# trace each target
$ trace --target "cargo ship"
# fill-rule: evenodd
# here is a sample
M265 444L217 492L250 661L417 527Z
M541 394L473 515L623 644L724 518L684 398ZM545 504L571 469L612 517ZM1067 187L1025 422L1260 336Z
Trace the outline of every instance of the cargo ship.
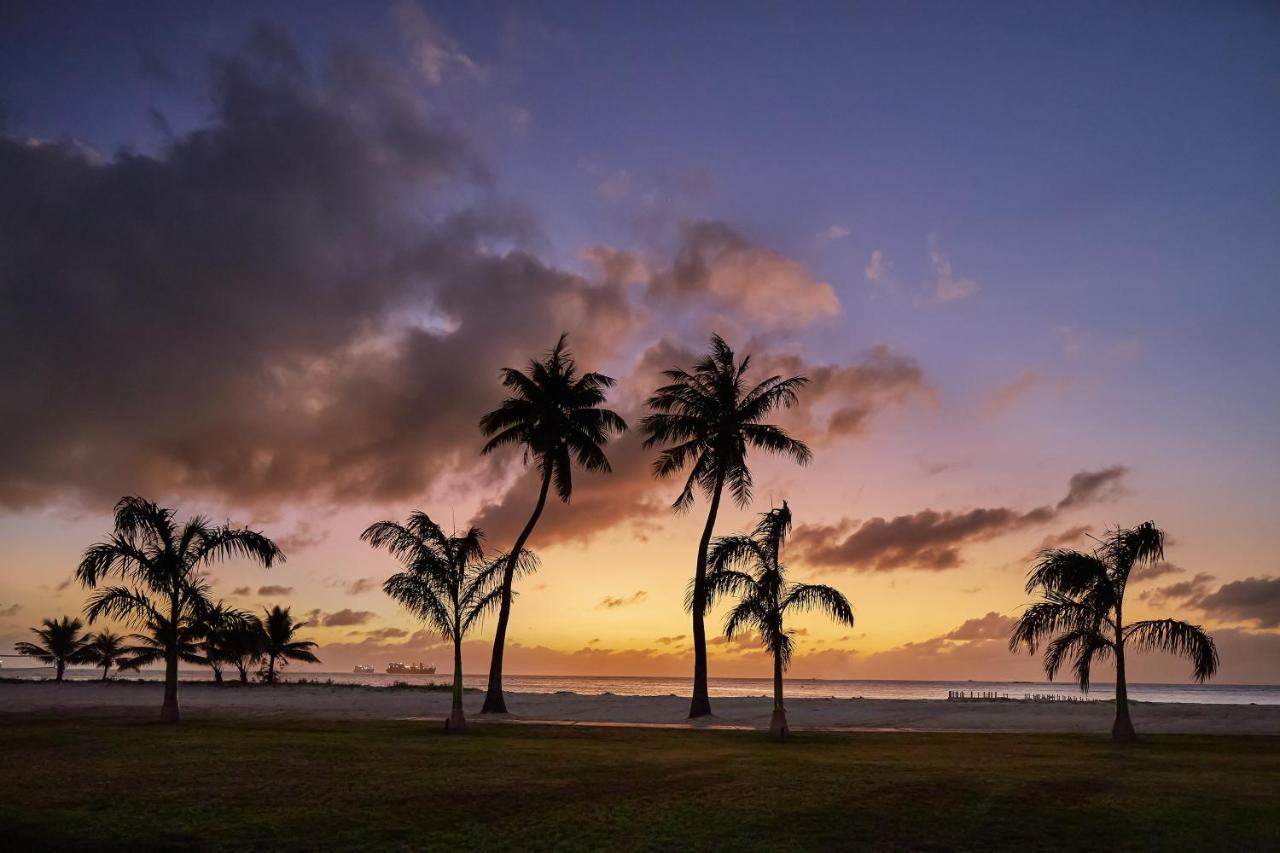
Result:
M373 666L367 665L358 665L353 668L353 673L358 674L373 674L375 671Z
M433 665L428 665L421 663L409 664L405 664L401 662L392 662L387 665L386 672L389 674L421 674L432 675L436 673L436 667Z

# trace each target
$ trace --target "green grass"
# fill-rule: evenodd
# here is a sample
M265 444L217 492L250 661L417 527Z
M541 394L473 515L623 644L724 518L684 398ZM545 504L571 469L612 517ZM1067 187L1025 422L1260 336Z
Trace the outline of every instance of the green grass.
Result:
M0 843L8 849L431 849L796 850L819 849L1280 849L1280 738L1155 736L1121 749L1101 736L936 734L807 734L782 747L765 742L759 733L479 725L463 739L439 735L434 725L405 722L186 722L177 727L141 723L6 721L0 729Z

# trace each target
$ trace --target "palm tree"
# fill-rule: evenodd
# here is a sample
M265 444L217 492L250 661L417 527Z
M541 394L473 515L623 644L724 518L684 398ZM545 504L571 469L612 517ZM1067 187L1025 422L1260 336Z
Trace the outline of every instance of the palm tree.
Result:
M690 467L684 487L672 506L678 513L689 510L699 489L709 499L709 509L697 551L692 589L692 631L695 659L690 718L711 714L707 681L707 655L704 622L707 602L706 574L707 556L724 488L727 484L737 506L744 507L750 503L753 479L746 459L749 447L785 455L804 466L812 459L809 447L777 426L760 422L773 410L795 406L799 389L809 381L804 376L771 376L748 390L744 378L750 363L750 355L737 362L733 351L719 335L712 335L710 352L695 364L692 373L678 368L663 372L670 383L657 389L646 405L654 412L644 418L645 446L667 445L654 463L654 474L662 479Z
M187 619L180 620L175 631L172 623L158 613L147 621L142 632L131 634L128 639L134 642L123 649L124 657L120 663L120 668L133 670L167 661L168 650L175 649L178 661L202 666L207 663L201 648L202 627L198 622Z
M454 658L452 708L445 725L447 732L464 733L462 642L465 636L502 598L502 585L497 582L509 561L505 554L492 561L485 561L482 530L471 526L463 535L446 536L441 528L423 512L413 512L405 525L392 521L379 521L365 530L360 538L375 548L384 548L399 560L404 570L389 577L383 587L385 592L453 644ZM532 571L536 558L527 550L517 564L520 569Z
M1112 658L1116 671L1114 741L1128 742L1136 737L1129 713L1126 678L1126 649L1166 651L1189 658L1193 665L1192 677L1199 683L1214 676L1219 659L1213 640L1200 626L1171 619L1146 620L1125 624L1123 616L1124 594L1133 568L1163 560L1164 532L1149 521L1134 528L1109 531L1092 554L1060 549L1041 551L1025 582L1028 594L1040 589L1043 600L1027 607L1013 630L1009 643L1011 651L1023 646L1032 654L1045 641L1044 669L1051 681L1067 658L1073 658L1073 672L1082 690L1089 690L1092 662Z
M317 645L314 641L294 639L296 633L309 624L305 622L295 623L288 607L283 609L276 605L266 612L266 619L262 621L262 655L269 660L264 676L267 683L274 684L277 678L277 661L283 666L289 661L300 661L314 663L321 662L311 650Z
M228 663L233 663L239 656L232 646L231 638L234 633L245 628L247 620L251 618L249 613L228 606L220 599L216 604L212 604L201 616L199 620L200 633L203 638L200 643L200 648L206 664L211 668L215 683L223 683L223 666Z
M124 668L121 664L126 660L125 638L108 630L103 630L90 635L85 650L85 661L103 667L102 681L106 681L113 666Z
M196 515L180 526L175 520L173 511L138 497L124 497L115 507L114 531L107 541L87 548L76 575L87 588L94 588L115 571L123 581L132 581L133 587L119 586L106 587L91 598L86 610L91 623L100 616L123 618L138 625L161 624L176 626L198 619L211 605L208 584L201 572L207 564L220 559L240 557L258 561L266 568L286 558L274 542L258 531L211 525L206 518ZM179 722L177 633L171 629L167 635L174 639L165 654L166 673L161 721Z
M38 658L42 663L55 665L55 681L60 683L64 680L65 669L68 664L84 663L88 660L85 649L88 639L79 634L84 625L80 620L65 616L61 620L47 619L42 620L42 627L29 629L39 638L39 643L21 642L14 644L18 654Z
M772 655L774 666L774 705L770 728L770 738L783 743L789 735L783 697L783 672L789 668L794 644L791 633L784 628L784 615L794 610L819 610L841 624L853 626L854 616L850 604L840 592L829 586L817 584L797 584L788 582L785 567L781 561L781 550L793 524L789 505L784 501L782 507L765 513L752 534L717 538L710 548L707 584L707 607L720 595L733 595L739 600L726 617L725 636L730 640L748 630L756 631L764 648ZM693 607L692 593L686 606Z
M248 684L251 667L260 661L263 653L265 633L261 621L256 615L246 614L244 620L234 625L228 630L220 633L218 644L221 648L222 656L238 670L240 684Z
M610 472L611 468L602 448L612 435L624 433L628 424L613 411L602 408L614 379L594 371L579 376L574 358L565 345L567 336L563 335L543 360L532 360L526 373L509 367L501 370L502 383L513 394L480 420L480 429L489 439L480 452L485 455L508 445L521 446L526 464L533 459L542 478L536 507L509 553L502 579L502 593L493 647L487 693L481 713L506 713L502 687L503 657L517 563L543 511L553 480L558 497L567 504L572 494L572 468L574 463L588 471Z

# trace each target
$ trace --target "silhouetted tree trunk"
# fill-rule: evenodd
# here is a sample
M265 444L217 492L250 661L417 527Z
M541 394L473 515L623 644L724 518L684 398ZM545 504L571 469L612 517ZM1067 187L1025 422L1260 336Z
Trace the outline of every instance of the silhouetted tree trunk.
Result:
M243 684L248 684L248 663L241 657L234 661L236 667L239 675L239 682Z
M704 620L704 612L706 608L706 577L707 553L712 536L718 512L724 480L722 471L717 476L703 533L700 539L695 569L692 617L692 631L694 651L694 682L689 717L694 718L712 714L709 699L707 653Z
M166 647L165 651L166 667L164 697L161 713L161 721L167 723L177 723L181 720L178 699L178 602L175 594L171 608L170 635L166 637Z
M214 667L212 670L214 678L215 683L221 684L223 681L223 675L222 671L220 667Z
M551 468L549 465L544 474L537 503L533 512L512 549L503 577L503 591L493 647L486 696L481 713L506 713L502 684L502 673L505 639L510 613L515 564L544 509L551 481Z
M65 661L59 659L54 662L56 663L55 678L56 683L60 683L63 681L65 670Z
M267 675L267 683L274 685L276 682L276 660L277 656L274 652L269 655L269 663Z
M109 671L111 662L109 661L103 665L103 670L102 681L108 680Z
M1115 646L1116 668L1115 702L1116 714L1111 737L1117 742L1131 742L1136 740L1136 733L1130 717L1127 693L1127 686L1124 649L1123 624L1121 608L1118 604L1116 610L1117 625Z
M787 723L783 698L783 670L780 656L774 654L774 704L770 726L770 739L779 742L785 742L789 735L789 729Z
M463 684L461 630L460 624L456 630L454 645L454 668L452 706L446 729L449 733L462 734L466 729L466 723L463 705Z

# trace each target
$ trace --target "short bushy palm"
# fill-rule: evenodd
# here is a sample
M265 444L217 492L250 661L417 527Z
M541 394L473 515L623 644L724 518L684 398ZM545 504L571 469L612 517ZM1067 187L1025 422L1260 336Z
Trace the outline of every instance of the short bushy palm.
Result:
M572 469L575 464L587 471L609 472L611 468L602 447L614 436L625 432L628 424L614 412L603 408L607 389L613 386L614 379L596 372L580 374L563 334L549 353L541 360L532 360L526 373L510 367L502 370L502 383L512 395L481 419L480 428L489 439L480 452L487 454L508 446L522 447L526 464L532 460L541 475L540 493L533 511L512 548L501 580L502 588L486 696L481 713L506 713L502 687L502 674L506 632L510 615L513 582L518 569L514 558L523 554L528 540L543 511L552 482L560 499L567 504L573 491Z
M119 668L135 670L167 661L168 652L174 648L180 662L203 666L207 662L202 652L200 641L202 636L199 624L185 619L180 621L175 631L174 624L157 614L147 621L143 631L129 635L130 644L124 648L124 656Z
M278 667L293 661L316 663L321 662L311 650L317 645L314 641L296 639L297 632L303 628L307 627L308 623L294 621L289 608L282 608L276 605L266 612L266 618L261 621L261 655L268 661L263 676L265 682L275 684L278 677Z
M701 491L710 503L697 553L692 588L692 635L695 659L690 718L710 714L705 629L707 552L713 534L723 490L727 485L738 507L750 504L753 481L747 459L749 448L785 455L802 465L810 462L811 452L807 445L778 427L761 421L776 409L796 406L798 391L809 381L804 376L771 376L749 389L745 379L751 360L749 355L738 362L732 349L719 335L712 335L710 352L694 365L692 372L677 368L663 372L669 383L657 389L646 405L653 411L641 423L646 434L645 447L665 446L654 465L655 475L664 478L686 469L690 471L673 507L680 513L692 507L696 491Z
M500 603L503 591L501 578L510 558L505 554L489 562L485 557L482 531L474 526L461 535L449 536L423 512L413 512L404 524L393 521L380 521L368 527L360 537L373 547L388 550L401 564L404 570L389 577L383 586L385 592L453 645L453 689L451 713L446 723L446 731L460 734L467 728L463 706L463 671L462 644L466 635L486 614ZM516 563L518 572L533 570L535 557L526 551Z
M63 682L66 666L70 664L84 663L88 661L86 649L88 639L80 634L83 624L80 620L65 616L61 620L47 619L42 620L41 627L29 629L38 638L38 642L20 642L15 644L15 649L19 655L34 657L46 664L55 665L55 681L59 683Z
M854 616L850 604L840 592L828 585L789 583L780 554L792 524L792 515L785 500L782 507L764 513L753 534L717 538L710 549L706 607L725 594L738 600L727 615L724 629L726 638L731 640L749 631L756 632L764 649L772 655L774 667L774 705L769 734L774 740L785 741L789 734L784 705L783 674L790 666L794 644L792 633L785 629L786 614L796 611L814 610L825 614L841 624L853 626ZM690 608L696 607L692 589L686 605Z
M127 658L125 642L125 638L108 630L102 630L89 636L85 649L85 657L87 662L103 668L102 680L107 680L112 667L124 668L122 665Z
M1115 719L1111 735L1118 741L1130 741L1136 738L1128 707L1126 672L1126 650L1165 651L1189 658L1193 665L1192 677L1199 683L1211 678L1217 670L1218 657L1213 640L1200 626L1171 619L1146 620L1125 624L1123 612L1125 593L1133 568L1161 561L1164 555L1164 533L1150 521L1133 528L1109 531L1092 554L1060 549L1042 551L1027 577L1026 592L1040 591L1044 599L1026 608L1010 637L1010 649L1024 647L1031 654L1045 643L1044 668L1050 681L1070 658L1074 675L1082 690L1089 690L1093 662L1112 660L1116 674Z
M119 618L141 626L168 625L173 644L165 651L165 686L161 717L166 723L180 720L178 700L178 632L184 624L195 622L211 607L208 584L202 573L208 563L234 557L251 559L268 568L285 557L275 543L258 531L211 525L208 519L196 515L183 524L176 523L173 511L138 497L124 497L115 507L115 529L108 540L88 547L77 571L77 577L87 588L95 588L113 573L133 584L101 588L90 600L86 610L91 623L102 616Z
M223 682L223 668L226 664L235 662L239 655L234 645L233 638L237 632L242 632L256 624L256 620L250 622L251 616L246 612L229 606L220 600L203 611L198 620L198 629L201 636L200 649L205 662L210 667L216 683Z

